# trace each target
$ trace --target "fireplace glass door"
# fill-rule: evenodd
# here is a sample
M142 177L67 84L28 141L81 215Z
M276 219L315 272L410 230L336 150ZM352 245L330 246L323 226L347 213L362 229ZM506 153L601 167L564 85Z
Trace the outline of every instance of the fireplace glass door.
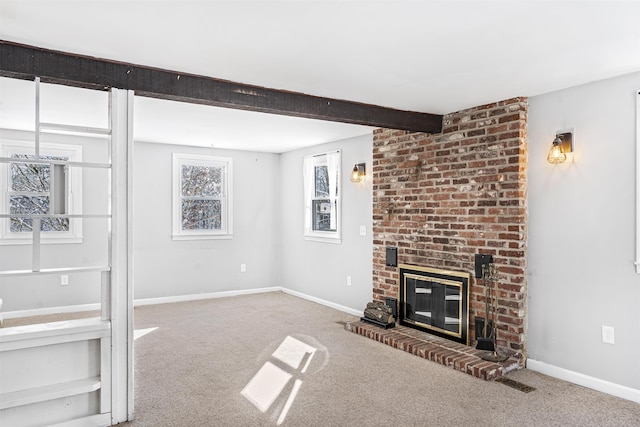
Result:
M406 291L405 320L427 325L457 334L461 333L461 318L460 320L462 286L458 283L440 279L426 278L421 276L405 275Z
M409 326L467 344L468 314L468 290L469 274L414 266L400 265L400 323Z

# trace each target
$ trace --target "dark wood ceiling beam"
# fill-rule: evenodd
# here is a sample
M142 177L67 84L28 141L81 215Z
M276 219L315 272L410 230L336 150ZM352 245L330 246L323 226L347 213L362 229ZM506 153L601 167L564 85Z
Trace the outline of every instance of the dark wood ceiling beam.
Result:
M195 75L49 50L0 40L0 75L13 78L32 79L39 76L43 82L56 83L79 87L104 90L112 87L133 90L137 95L221 107L370 126L429 133L439 133L442 128L442 115L399 110L344 100L333 99L227 81L204 76Z

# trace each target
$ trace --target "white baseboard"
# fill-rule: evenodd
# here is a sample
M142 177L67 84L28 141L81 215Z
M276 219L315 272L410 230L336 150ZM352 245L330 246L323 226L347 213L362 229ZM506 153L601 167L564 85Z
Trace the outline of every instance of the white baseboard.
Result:
M190 301L219 298L262 293L271 292L283 292L304 299L324 305L355 316L363 317L363 312L339 304L285 288L278 286L273 287L259 288L244 290L236 290L197 294L181 295L163 297L140 299L134 300L134 307L149 305ZM23 310L0 313L4 319L68 313L86 311L100 310L101 307L99 303L81 305L53 307L38 309Z
M572 371L529 358L526 361L526 368L534 371L556 378L618 397L638 403L640 403L640 390L620 385Z
M335 303L286 288L278 286L275 287L261 288L247 290L227 291L199 294L185 295L134 300L134 306L138 306L189 301L245 295L269 292L281 292L323 305L356 316L363 316L363 312Z
M265 288L261 288L242 290L225 291L208 293L172 296L142 299L134 299L134 307L148 305L181 302L228 297L234 296L254 294L261 293L282 291L282 287L269 287Z
M640 390L620 385L572 371L529 358L526 363L528 369L585 387L635 402L640 404ZM272 287L243 290L224 291L220 292L141 299L134 300L134 306L138 306L218 298L270 292L281 292L307 300L359 317L363 316L363 312L336 303L282 287L276 286ZM100 303L15 311L0 313L4 319L76 312L100 310Z
M282 287L271 287L267 288L263 288L244 290L225 291L219 292L175 296L140 299L134 300L134 306L139 306L168 303L209 299L252 294L278 291L282 291ZM98 310L102 309L100 303L95 303L91 304L84 304L80 305L52 307L37 309L32 309L4 312L0 312L0 316L5 319L28 317L37 316L68 313Z
M281 288L282 292L323 305L327 306L334 309L356 316L363 317L363 311L359 311L336 303L315 297L302 293L285 288Z

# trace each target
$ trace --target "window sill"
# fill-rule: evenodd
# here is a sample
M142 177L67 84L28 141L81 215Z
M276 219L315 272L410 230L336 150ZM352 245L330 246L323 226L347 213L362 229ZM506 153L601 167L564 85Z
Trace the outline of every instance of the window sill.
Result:
M332 237L316 236L312 236L308 235L303 238L307 241L311 241L324 243L337 244L341 244L342 242L341 237Z
M192 240L228 240L233 239L233 234L219 234L217 235L173 235L171 239L175 241Z
M41 238L40 243L41 245L58 244L79 244L83 243L83 237L70 237L68 238ZM7 245L7 246L14 245L31 245L33 242L31 238L24 239L20 238L2 237L0 240L0 246Z

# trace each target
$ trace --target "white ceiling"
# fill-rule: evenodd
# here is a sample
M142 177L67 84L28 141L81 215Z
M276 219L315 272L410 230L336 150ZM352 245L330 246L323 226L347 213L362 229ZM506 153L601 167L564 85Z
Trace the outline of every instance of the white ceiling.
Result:
M0 39L47 48L268 87L407 110L441 114L517 96L532 96L640 70L640 0L620 1L454 1L316 1L110 0L0 0ZM135 137L141 140L277 152L368 133L371 128L357 126L138 98L136 102ZM4 103L6 84L1 85L0 110L2 126L11 115Z

